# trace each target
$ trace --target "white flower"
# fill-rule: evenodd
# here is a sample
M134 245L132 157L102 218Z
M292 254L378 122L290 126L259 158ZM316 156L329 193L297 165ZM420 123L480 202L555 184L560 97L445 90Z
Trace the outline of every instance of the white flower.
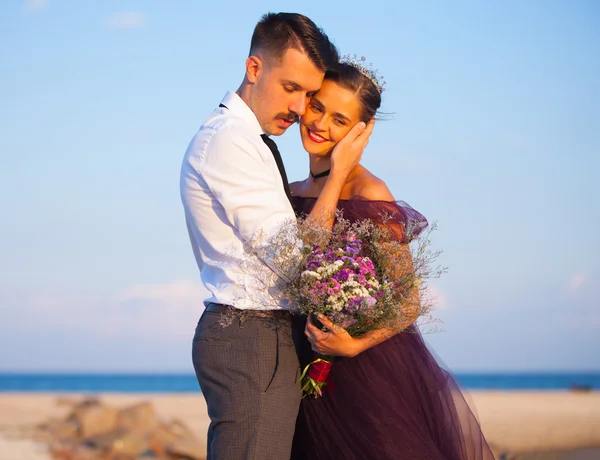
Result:
M342 283L341 286L344 288L349 288L356 287L360 286L360 283L354 280L348 279L348 280Z
M317 269L317 272L321 274L326 277L330 277L331 276L335 273L339 271L339 270L343 265L343 261L338 260L330 264L322 266Z
M327 299L327 304L330 305L331 309L337 311L342 311L346 303L345 301L341 301L337 296L330 295Z
M322 276L318 273L314 271L310 271L306 270L307 271L302 272L301 276L304 277L312 277L318 280L322 280Z
M367 281L372 287L376 289L380 287L380 284L378 280L376 279L368 279Z

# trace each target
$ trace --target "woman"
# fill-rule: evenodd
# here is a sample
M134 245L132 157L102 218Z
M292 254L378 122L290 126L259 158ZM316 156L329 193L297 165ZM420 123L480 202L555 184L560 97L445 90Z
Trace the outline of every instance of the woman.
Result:
M300 351L304 366L310 362L313 350L321 354L341 356L335 363L330 374L330 390L321 399L305 398L302 402L297 422L292 459L341 460L434 459L441 460L494 459L476 420L451 376L440 367L427 349L419 332L413 324L404 324L393 330L382 330L354 339L344 330L331 324L326 318L320 317L321 322L330 329L324 333L309 322L305 329L308 340ZM303 181L291 184L295 209L298 214L307 214L312 208L325 182L330 166L330 153L338 141L359 121L368 122L376 113L381 103L382 81L359 60L342 62L336 71L327 73L321 89L311 100L306 112L300 120L300 129L303 145L310 158L310 176ZM426 224L424 217L404 203L396 202L385 183L359 164L350 174L341 194L338 207L350 221L370 218L384 225L381 219L383 213L387 214L385 225L389 226L401 241L408 240L404 230L409 223Z

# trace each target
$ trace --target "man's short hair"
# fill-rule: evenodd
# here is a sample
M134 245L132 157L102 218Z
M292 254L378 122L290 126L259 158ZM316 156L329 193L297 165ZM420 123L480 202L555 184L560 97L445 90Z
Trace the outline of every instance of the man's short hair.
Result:
M267 59L280 60L288 49L295 49L305 53L317 68L324 72L335 67L338 61L338 51L321 28L317 27L308 17L295 13L266 13L255 27L251 40L250 55L256 55L259 50L263 53Z

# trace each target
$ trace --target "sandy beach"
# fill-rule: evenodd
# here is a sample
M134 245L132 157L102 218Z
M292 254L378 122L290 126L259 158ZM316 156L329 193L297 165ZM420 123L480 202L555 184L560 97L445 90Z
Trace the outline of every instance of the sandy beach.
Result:
M484 392L470 392L471 401L476 410L488 442L493 446L498 458L527 460L532 459L600 459L600 392ZM80 398L76 394L5 393L0 393L0 460L41 460L48 459L43 447L19 439L19 429L55 418L65 417L69 410L69 405L60 403L61 399ZM160 417L166 420L179 419L198 435L200 439L205 440L208 421L205 402L200 394L114 394L97 394L106 404L122 407L145 401L151 401Z

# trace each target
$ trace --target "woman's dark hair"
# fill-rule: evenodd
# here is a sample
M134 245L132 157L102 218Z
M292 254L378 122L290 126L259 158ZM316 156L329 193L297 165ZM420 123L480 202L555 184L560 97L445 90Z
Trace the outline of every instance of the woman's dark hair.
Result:
M317 68L324 72L336 66L338 59L338 53L336 48L330 41L326 34L307 17L296 13L266 13L255 27L251 40L250 55L255 55L259 49L269 58L276 60L280 60L288 49L295 49L305 53Z
M351 91L357 95L361 105L361 121L368 122L377 112L381 104L381 94L379 90L372 81L354 66L346 63L339 63L335 69L326 72L325 79L335 82L340 86Z

